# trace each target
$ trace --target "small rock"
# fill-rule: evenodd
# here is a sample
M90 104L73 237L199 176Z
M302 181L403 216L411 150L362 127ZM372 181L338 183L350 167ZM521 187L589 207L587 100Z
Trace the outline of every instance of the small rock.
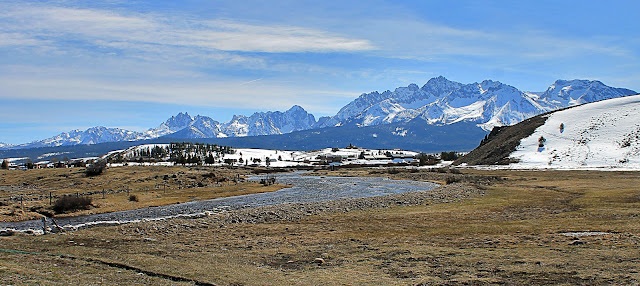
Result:
M315 263L320 265L325 263L325 260L322 258L315 258L314 260L314 264Z
M573 240L573 241L568 244L571 245L583 245L584 243L583 241L579 240Z
M12 230L4 230L0 231L0 236L12 236L16 233Z

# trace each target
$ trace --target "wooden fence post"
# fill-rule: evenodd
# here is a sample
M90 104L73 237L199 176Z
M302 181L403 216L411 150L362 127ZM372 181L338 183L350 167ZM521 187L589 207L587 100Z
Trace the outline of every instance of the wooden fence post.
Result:
M42 217L41 219L43 224L43 234L46 234L47 232L46 217Z

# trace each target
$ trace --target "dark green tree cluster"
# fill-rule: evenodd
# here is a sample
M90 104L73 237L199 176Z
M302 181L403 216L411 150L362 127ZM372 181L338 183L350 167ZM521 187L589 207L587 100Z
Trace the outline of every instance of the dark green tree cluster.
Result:
M169 146L169 160L178 164L196 164L204 162L206 164L211 164L216 163L216 159L221 157L225 154L233 154L234 150L228 146L222 146L215 144L191 143L182 142L184 143L171 143Z
M420 166L431 165L435 165L441 162L441 161L436 155L430 154L421 153L419 156L419 164Z
M459 155L457 152L452 151L450 152L441 152L440 155L440 159L444 161L453 161L457 159L458 159Z
M177 164L207 164L212 164L217 162L225 154L233 154L234 150L230 147L213 144L193 143L181 142L183 143L171 143L166 146L158 146L142 148L136 148L128 153L121 152L112 155L107 159L109 163L138 162L155 162L168 161Z

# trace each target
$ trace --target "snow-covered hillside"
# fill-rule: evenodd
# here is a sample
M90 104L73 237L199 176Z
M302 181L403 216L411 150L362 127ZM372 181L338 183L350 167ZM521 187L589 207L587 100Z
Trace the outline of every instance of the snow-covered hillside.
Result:
M640 169L640 95L626 96L578 106L550 114L545 123L530 136L523 139L515 152L510 157L519 161L519 163L511 164L510 168L547 168L572 169L591 168Z

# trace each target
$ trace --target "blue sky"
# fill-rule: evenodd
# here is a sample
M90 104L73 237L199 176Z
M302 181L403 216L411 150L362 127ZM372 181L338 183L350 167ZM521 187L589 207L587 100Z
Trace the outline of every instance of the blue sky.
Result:
M297 103L316 116L331 115L363 92L382 91L414 83L422 85L430 78L440 75L464 83L493 79L529 91L543 91L557 79L598 79L609 85L640 91L640 25L637 20L640 1L304 1L118 1L29 1L0 1L0 104L0 142L23 143L52 136L62 132L100 125L141 131L156 126L178 112L207 115L219 121L228 121L233 114L250 114L257 111L285 110Z

